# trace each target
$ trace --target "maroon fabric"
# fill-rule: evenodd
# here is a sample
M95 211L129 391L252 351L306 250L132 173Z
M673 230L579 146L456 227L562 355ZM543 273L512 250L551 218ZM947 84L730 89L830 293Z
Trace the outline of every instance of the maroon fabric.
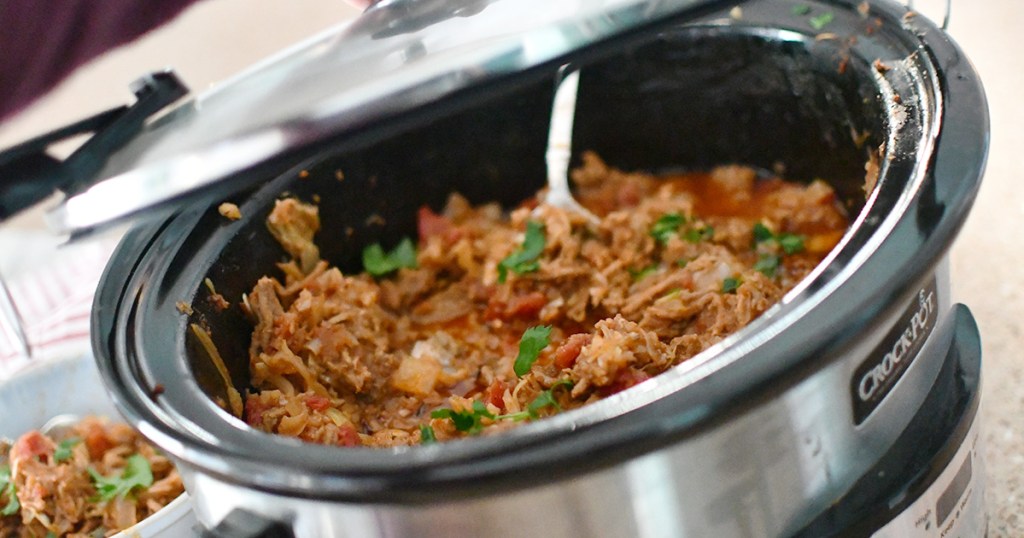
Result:
M79 66L113 47L129 42L172 18L197 0L0 0L0 120L20 110L54 86Z

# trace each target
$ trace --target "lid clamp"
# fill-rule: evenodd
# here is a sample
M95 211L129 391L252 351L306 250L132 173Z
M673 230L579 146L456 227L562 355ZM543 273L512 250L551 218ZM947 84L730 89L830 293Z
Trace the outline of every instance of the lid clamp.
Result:
M44 200L57 190L69 195L85 190L110 155L138 134L148 118L187 94L188 89L171 69L147 74L129 85L137 101L130 105L123 105L94 115L19 144L0 153L0 222ZM56 143L87 133L95 133L63 161L49 154L47 150Z

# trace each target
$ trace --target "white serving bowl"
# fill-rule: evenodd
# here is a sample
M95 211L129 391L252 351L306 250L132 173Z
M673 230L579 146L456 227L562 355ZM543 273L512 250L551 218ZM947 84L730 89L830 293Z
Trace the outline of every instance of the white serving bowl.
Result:
M91 353L33 364L0 384L0 436L14 440L24 433L41 427L53 416L65 414L106 416L114 420L122 420L112 403L100 378ZM194 535L195 518L186 492L165 507L136 525L117 534L113 538L175 538Z

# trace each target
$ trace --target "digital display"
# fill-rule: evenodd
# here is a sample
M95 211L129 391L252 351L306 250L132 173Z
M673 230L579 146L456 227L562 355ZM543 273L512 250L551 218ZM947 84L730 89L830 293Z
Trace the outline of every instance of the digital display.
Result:
M939 498L936 504L936 514L939 527L942 527L950 514L956 507L958 502L966 489L971 482L972 474L972 455L970 452L964 462L949 485Z

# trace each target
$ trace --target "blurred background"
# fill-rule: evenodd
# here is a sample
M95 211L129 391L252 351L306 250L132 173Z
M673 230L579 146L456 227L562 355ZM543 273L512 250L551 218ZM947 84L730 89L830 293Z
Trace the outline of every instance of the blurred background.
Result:
M954 1L949 33L961 44L981 74L989 100L993 132L988 167L978 200L952 252L954 299L970 306L981 328L984 353L982 419L986 455L990 537L1024 537L1024 381L1024 362L1019 358L1024 348L1024 251L1018 242L1020 226L1024 223L1024 190L1016 182L1024 176L1024 107L1020 102L1020 88L1024 87L1024 61L1011 44L1017 40L1024 17L1024 3L1017 0L989 0L985 2ZM127 84L145 72L171 66L193 90L199 91L286 46L357 15L358 11L340 0L206 0L195 5L176 20L128 46L118 49L82 68L53 91L20 114L0 125L0 149L92 113L132 101ZM40 210L35 210L0 226L0 272L13 279L36 265L62 241L44 232ZM942 0L918 1L915 7L933 18L941 18ZM89 250L91 256L102 256L107 250L103 246Z

